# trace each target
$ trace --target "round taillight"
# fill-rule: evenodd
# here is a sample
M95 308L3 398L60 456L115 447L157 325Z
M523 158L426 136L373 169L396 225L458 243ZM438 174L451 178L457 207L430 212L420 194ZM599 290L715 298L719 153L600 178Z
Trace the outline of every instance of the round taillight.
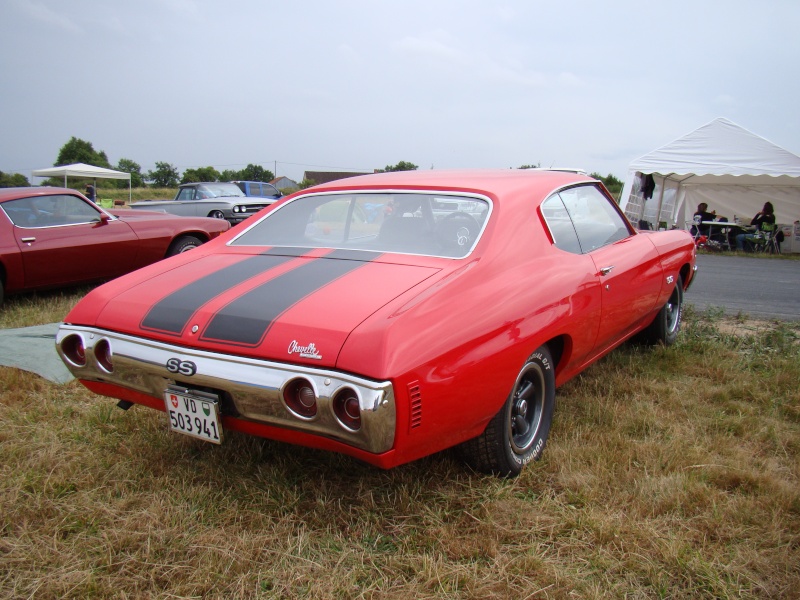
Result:
M361 428L361 418L360 403L358 397L354 391L348 388L346 388L337 392L333 400L333 411L340 423L348 429L355 431Z
M284 389L283 395L284 401L288 409L296 415L305 418L313 418L317 413L317 400L316 395L312 386L307 380L301 379L297 379L290 382Z
M105 339L101 339L94 347L94 351L95 357L99 365L106 371L110 373L113 372L113 365L111 348L109 341Z
M86 359L84 343L82 338L78 335L73 334L64 338L61 343L61 349L67 359L76 366L82 367L86 365Z

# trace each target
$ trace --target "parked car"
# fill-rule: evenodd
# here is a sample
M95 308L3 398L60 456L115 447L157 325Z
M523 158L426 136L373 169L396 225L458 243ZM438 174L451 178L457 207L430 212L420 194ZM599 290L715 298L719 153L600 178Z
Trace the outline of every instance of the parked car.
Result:
M270 203L271 203L283 196L283 193L270 183L253 181L233 181L242 191L245 195L255 197L262 197L270 199Z
M172 200L149 200L131 204L131 208L139 210L156 210L182 216L198 216L209 217L228 220L231 224L238 224L270 204L272 200L248 198L236 184L228 182L201 182L180 185L176 197Z
M111 279L162 259L197 247L231 227L227 222L204 218L181 219L165 214L124 209L104 210L72 189L47 187L0 188L0 304L5 294Z
M384 469L455 446L475 469L512 477L543 452L551 425L556 388L635 334L653 343L673 344L680 330L683 295L695 273L695 247L687 231L636 232L600 182L576 173L528 170L430 171L375 174L335 181L284 198L244 227L168 263L121 278L91 292L68 314L57 335L57 348L67 367L89 390L121 400L121 409L139 404L167 412L171 430L220 444L229 430L347 454Z

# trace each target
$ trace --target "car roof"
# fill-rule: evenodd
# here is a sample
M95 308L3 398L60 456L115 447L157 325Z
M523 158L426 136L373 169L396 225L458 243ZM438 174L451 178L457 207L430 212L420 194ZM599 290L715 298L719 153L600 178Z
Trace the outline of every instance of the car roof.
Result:
M223 182L215 181L213 182L192 182L178 185L181 187L187 187L203 185L230 185L228 184L236 185L231 182Z
M464 170L421 170L380 173L351 177L308 188L305 192L314 192L356 189L384 189L411 190L416 189L460 191L498 197L506 195L516 195L520 192L547 194L553 190L573 184L597 181L577 170L507 169L466 169Z
M57 194L66 194L81 195L78 191L68 188L44 186L38 186L36 187L24 187L0 188L0 202L16 199L35 196L43 196Z

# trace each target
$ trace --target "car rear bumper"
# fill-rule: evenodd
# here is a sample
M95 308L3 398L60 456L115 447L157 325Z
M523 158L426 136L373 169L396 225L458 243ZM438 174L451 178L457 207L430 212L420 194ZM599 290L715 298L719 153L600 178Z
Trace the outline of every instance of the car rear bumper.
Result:
M100 329L62 324L56 336L56 348L63 361L75 377L83 381L96 382L131 390L158 400L153 406L162 404L166 387L176 385L192 390L214 393L218 396L222 415L319 436L375 454L387 452L393 447L396 428L396 405L391 383L374 381L334 371L234 356L182 347ZM316 413L311 417L302 416L291 410L284 398L284 390L298 380L303 380L315 391ZM360 426L355 430L343 423L334 412L334 398L346 391L357 396L360 410ZM81 362L70 349L78 341L81 345L85 359Z

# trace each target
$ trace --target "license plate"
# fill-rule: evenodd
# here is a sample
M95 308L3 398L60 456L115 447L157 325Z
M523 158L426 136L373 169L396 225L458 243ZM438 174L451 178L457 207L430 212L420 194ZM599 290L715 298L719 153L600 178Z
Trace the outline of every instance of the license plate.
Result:
M167 389L164 394L170 429L177 432L218 444L222 444L222 430L220 420L218 399L216 395L182 389L183 390Z

